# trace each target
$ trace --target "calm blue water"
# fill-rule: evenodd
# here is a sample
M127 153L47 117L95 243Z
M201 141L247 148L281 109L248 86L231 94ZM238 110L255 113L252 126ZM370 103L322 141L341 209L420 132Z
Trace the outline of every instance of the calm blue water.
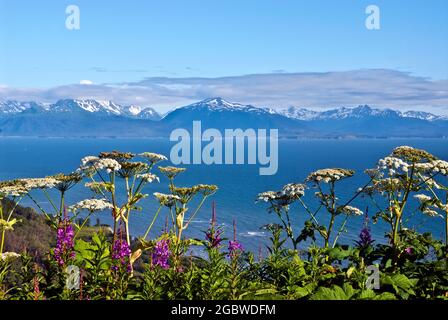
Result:
M395 146L408 145L425 149L443 159L448 159L448 140L395 140L314 140L298 141L282 140L279 144L279 171L275 176L259 176L258 165L186 165L188 170L177 179L177 185L188 186L199 183L216 184L220 189L212 199L216 201L218 220L226 227L228 237L232 237L232 222L234 218L237 222L237 232L239 239L247 248L255 251L268 241L268 234L259 229L262 225L276 221L274 215L268 214L264 203L255 204L255 197L259 192L279 189L288 182L302 182L309 172L326 167L340 167L355 169L357 174L339 185L340 199L349 197L368 180L363 170L374 166L378 159L387 155ZM71 172L77 168L82 157L89 155L95 155L102 151L118 150L136 152L150 151L168 155L172 144L166 140L156 139L71 139L1 138L0 143L0 179L4 180L13 178L38 177L64 172ZM157 207L157 201L151 196L143 202L143 211L134 213L131 229L134 236L144 232ZM437 219L425 218L418 211L407 225L423 231L430 231L437 237L443 237L443 223ZM206 229L211 215L211 200L209 200L197 216L196 221L185 234L203 238L202 231ZM362 224L363 218L352 218L347 227L349 232L340 239L345 242L352 242L357 236ZM91 193L80 184L67 195L68 205L91 196ZM298 233L302 222L308 217L299 207L292 207L292 219ZM148 186L145 190L149 195L156 191L167 192L166 180L162 179L161 183ZM383 223L371 226L376 238L381 241L386 229ZM163 229L168 212L162 212L152 235ZM97 215L105 224L110 222L109 214L103 213ZM43 206L49 210L50 206L43 196L38 196ZM360 201L353 203L364 210L369 202ZM32 205L30 200L24 199L23 205ZM414 210L409 206L408 216L412 215ZM308 196L312 195L315 190L308 190ZM372 206L370 213L375 213ZM324 213L321 218L326 218Z

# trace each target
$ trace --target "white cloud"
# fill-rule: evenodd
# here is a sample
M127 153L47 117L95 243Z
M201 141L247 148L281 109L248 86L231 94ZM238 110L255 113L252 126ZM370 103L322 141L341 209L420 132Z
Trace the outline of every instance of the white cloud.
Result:
M90 80L80 80L79 84L80 83L82 85L91 85L94 83Z
M273 73L214 78L180 78L160 77L148 78L138 82L113 84L68 85L44 89L0 87L0 99L32 100L50 102L64 98L84 98L105 99L124 104L135 104L143 106L152 106L164 111L206 98L220 96L228 100L241 103L280 108L292 105L316 109L324 109L342 106L356 106L360 104L367 104L377 107L384 107L403 110L420 110L443 114L448 114L448 80L433 80L398 71L385 69L366 69L341 72L311 73Z

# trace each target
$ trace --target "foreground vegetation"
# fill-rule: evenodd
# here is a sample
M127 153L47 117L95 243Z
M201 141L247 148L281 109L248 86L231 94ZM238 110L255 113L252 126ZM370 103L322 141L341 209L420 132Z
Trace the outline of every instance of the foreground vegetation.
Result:
M153 153L134 154L115 151L102 153L97 157L90 156L82 159L80 169L70 174L61 174L44 178L12 180L0 183L0 299L224 299L448 299L448 190L447 186L448 164L425 151L403 146L394 149L390 155L380 160L375 168L366 170L369 182L354 191L351 198L343 201L338 198L339 182L356 174L351 170L338 168L324 169L311 173L303 183L290 183L278 191L261 192L257 197L261 207L264 203L275 221L263 227L271 234L267 257L246 252L236 236L236 223L232 234L227 238L214 210L203 239L193 239L183 236L205 201L217 191L217 186L200 184L190 187L176 186L176 177L184 172L183 168L157 166L167 158ZM144 211L138 204L149 195L143 193L147 184L160 182L155 170L164 176L169 186L170 194L153 193L160 206L152 215L145 234L132 240L129 230L130 221L137 211ZM413 199L419 202L419 214L430 216L444 226L446 234L444 240L434 239L430 233L422 234L408 227L412 217L409 203ZM364 219L364 225L354 245L344 245L338 240L353 219ZM92 192L93 197L71 205L65 203L67 193L78 183L84 183ZM90 225L89 221L99 211L110 211L114 222L110 228ZM390 229L383 243L373 242L369 223L383 223ZM164 232L154 239L148 238L156 220L164 215L169 217ZM45 211L36 200L36 192L43 192L52 206L52 212ZM33 201L40 215L36 215L33 210L20 207L20 202L25 196ZM292 225L291 216L300 214L308 217L302 227ZM352 204L360 200L374 213L371 217ZM198 257L188 253L192 247L203 249L204 257ZM118 190L125 190L125 201L119 202ZM53 199L49 189L58 190L58 199Z

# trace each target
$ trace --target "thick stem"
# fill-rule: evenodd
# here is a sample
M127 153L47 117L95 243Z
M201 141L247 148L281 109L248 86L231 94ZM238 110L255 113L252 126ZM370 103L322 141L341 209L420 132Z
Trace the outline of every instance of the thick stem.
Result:
M1 235L0 251L0 254L4 253L3 252L4 245L5 239L5 234L6 230L4 229L3 228Z
M63 219L62 218L63 213L65 204L65 192L63 191L61 191L60 207L59 214L59 220Z
M394 248L396 247L398 240L398 231L400 218L401 217L397 216L395 217L395 221L393 229L392 244Z
M326 237L325 238L325 248L328 248L331 235L332 230L335 220L335 215L333 214L332 213L330 223L328 228Z

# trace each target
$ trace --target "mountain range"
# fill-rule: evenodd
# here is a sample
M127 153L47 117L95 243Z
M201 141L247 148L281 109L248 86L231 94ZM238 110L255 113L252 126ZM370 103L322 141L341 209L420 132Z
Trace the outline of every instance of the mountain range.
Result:
M34 102L0 101L0 136L44 136L89 137L166 137L174 128L185 128L191 130L193 120L200 120L203 128L215 128L219 130L242 128L267 129L279 129L280 137L295 138L352 138L429 137L445 137L448 127L448 118L421 111L410 111L402 112L397 110L372 108L367 105L355 107L343 107L322 111L318 111L297 107L291 107L284 109L275 109L232 103L220 98L212 98L178 108L164 115L159 114L156 110L148 106L122 105L109 101L86 99L64 99L52 104Z

